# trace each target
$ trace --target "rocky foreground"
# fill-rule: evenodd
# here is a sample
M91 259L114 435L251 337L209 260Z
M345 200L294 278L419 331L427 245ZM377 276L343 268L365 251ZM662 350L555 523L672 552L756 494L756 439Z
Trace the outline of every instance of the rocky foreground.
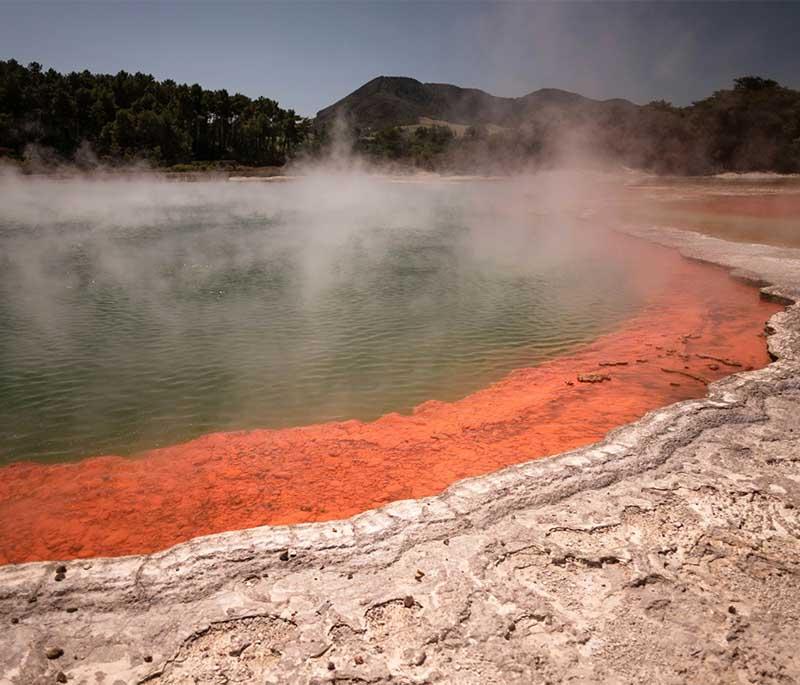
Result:
M438 497L396 503L345 521L248 530L200 538L150 556L0 567L0 683L334 683L744 682L800 682L800 357L800 305L793 305L770 319L768 345L775 362L765 369L737 374L711 385L707 399L679 403L653 412L594 446L457 483ZM693 234L654 230L630 232L680 249L688 256L729 266L736 275L765 284L764 295L789 303L800 299L800 250L734 244Z

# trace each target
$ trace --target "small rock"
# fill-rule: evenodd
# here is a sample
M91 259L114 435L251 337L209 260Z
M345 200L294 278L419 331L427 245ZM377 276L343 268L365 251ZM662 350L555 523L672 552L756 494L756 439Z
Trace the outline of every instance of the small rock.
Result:
M327 669L330 671L332 671L336 669L334 662L330 661L329 661L327 665Z
M418 583L419 582L425 577L425 573L417 568L415 575L415 579Z
M354 658L354 663L357 665L362 665L364 662L364 658L360 655L356 655Z
M243 642L229 650L229 656L235 657L239 657L244 650L252 643L248 642Z
M578 374L577 380L582 383L601 383L605 381L610 381L611 379L610 375L603 373L590 373L586 374Z
M290 559L289 550L286 550L282 551L279 557L280 560L285 562L289 560Z
M61 573L57 573L55 576L55 581L58 582L62 581L66 578L65 574Z
M150 655L146 655L143 659L145 663L150 663L153 661L153 657Z
M322 656L330 649L331 645L321 641L314 641L309 644L307 650L308 655L312 658L316 659Z
M423 650L414 655L413 662L414 666L419 666L423 665L426 660L427 656Z
M575 641L579 644L586 644L590 640L591 636L588 631L579 631L575 636Z
M56 573L62 574L66 574L67 570L67 569L66 565L61 564L56 567Z
M56 682L61 683L67 683L67 676L61 671L59 671L56 676Z
M735 615L737 612L736 608L732 605L731 604L728 608L728 613L732 615Z
M67 613L74 613L78 611L77 607L71 606L72 607L67 607L66 610Z
M449 539L444 539L443 542L444 545L449 546L450 542Z
M403 600L403 604L405 608L413 608L415 604L415 600L414 600L413 596L409 595L406 595Z
M45 654L46 658L52 660L60 658L64 653L63 649L56 647L51 647L45 650Z
M11 620L11 623L15 625L19 623L19 619L17 617L13 617Z

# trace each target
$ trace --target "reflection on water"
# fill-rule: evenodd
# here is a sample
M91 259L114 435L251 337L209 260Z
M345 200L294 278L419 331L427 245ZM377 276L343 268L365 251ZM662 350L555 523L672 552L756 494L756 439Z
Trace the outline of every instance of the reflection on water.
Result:
M456 399L503 376L508 371L562 353L614 326L638 307L637 293L626 279L626 255L607 249L607 235L558 212L496 211L512 204L499 183L476 196L476 183L435 187L374 183L360 192L303 192L301 184L234 188L210 184L143 186L147 184L52 184L47 193L31 191L10 210L0 209L0 463L23 459L53 461L95 454L125 454L219 430L297 425L343 418L369 419L391 411L405 412L426 399Z

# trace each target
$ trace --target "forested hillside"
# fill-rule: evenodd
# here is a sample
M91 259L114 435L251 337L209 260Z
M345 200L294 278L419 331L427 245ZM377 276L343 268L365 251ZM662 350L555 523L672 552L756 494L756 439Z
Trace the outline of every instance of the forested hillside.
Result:
M245 164L266 165L282 164L305 139L310 128L309 122L267 98L252 99L240 94L231 95L225 90L205 90L199 85L178 84L171 80L159 81L147 74L120 72L116 75L94 74L86 71L61 74L51 69L45 71L35 62L25 67L14 60L0 61L0 146L6 154L21 157L30 146L51 151L65 160L94 154L113 160L145 159L155 164L172 164L184 162L230 160Z
M221 90L214 91L138 73L94 74L87 71L63 74L10 60L0 62L0 157L34 158L83 164L97 159L111 163L145 160L158 166L232 163L251 166L281 165L302 151L311 156L323 154L334 141L338 152L348 140L356 152L379 165L391 164L394 169L423 169L460 173L507 173L564 163L606 163L671 174L765 171L800 174L800 92L761 77L736 78L733 87L682 108L661 100L641 106L622 99L599 101L557 89L542 89L518 98L499 98L482 91L400 77L378 77L320 112L313 123L267 98L251 98ZM349 131L343 136L333 133L343 125Z
M800 93L768 79L752 77L737 78L732 89L720 91L687 107L676 107L662 100L640 106L622 99L599 101L556 89L543 89L518 98L499 98L481 91L399 77L378 77L318 114L317 125L323 129L335 120L344 120L355 133L358 149L377 160L390 159L432 169L508 171L563 162L566 158L578 162L609 162L661 173L690 174L757 171L800 172Z

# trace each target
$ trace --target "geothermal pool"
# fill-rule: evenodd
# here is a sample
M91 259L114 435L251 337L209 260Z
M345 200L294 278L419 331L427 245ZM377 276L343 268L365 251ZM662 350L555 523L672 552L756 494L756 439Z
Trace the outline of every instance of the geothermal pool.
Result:
M244 186L213 184L47 184L13 213L0 211L0 464L21 460L56 462L101 454L130 454L222 430L289 427L342 419L370 420L392 411L407 412L426 399L455 400L498 379L514 368L531 366L595 338L635 312L642 302L642 285L630 279L629 254L606 250L606 235L563 213L495 213L510 195L506 187L470 183L434 187L353 179L332 191L326 183Z
M762 326L779 305L761 302L755 289L735 281L720 269L689 262L674 252L614 233L588 216L586 205L532 182L395 183L374 178L350 177L275 184L7 181L0 217L0 464L0 563L150 552L202 534L247 527L345 517L396 499L432 495L458 479L594 442L611 429L669 402L703 395L708 381L768 362Z

